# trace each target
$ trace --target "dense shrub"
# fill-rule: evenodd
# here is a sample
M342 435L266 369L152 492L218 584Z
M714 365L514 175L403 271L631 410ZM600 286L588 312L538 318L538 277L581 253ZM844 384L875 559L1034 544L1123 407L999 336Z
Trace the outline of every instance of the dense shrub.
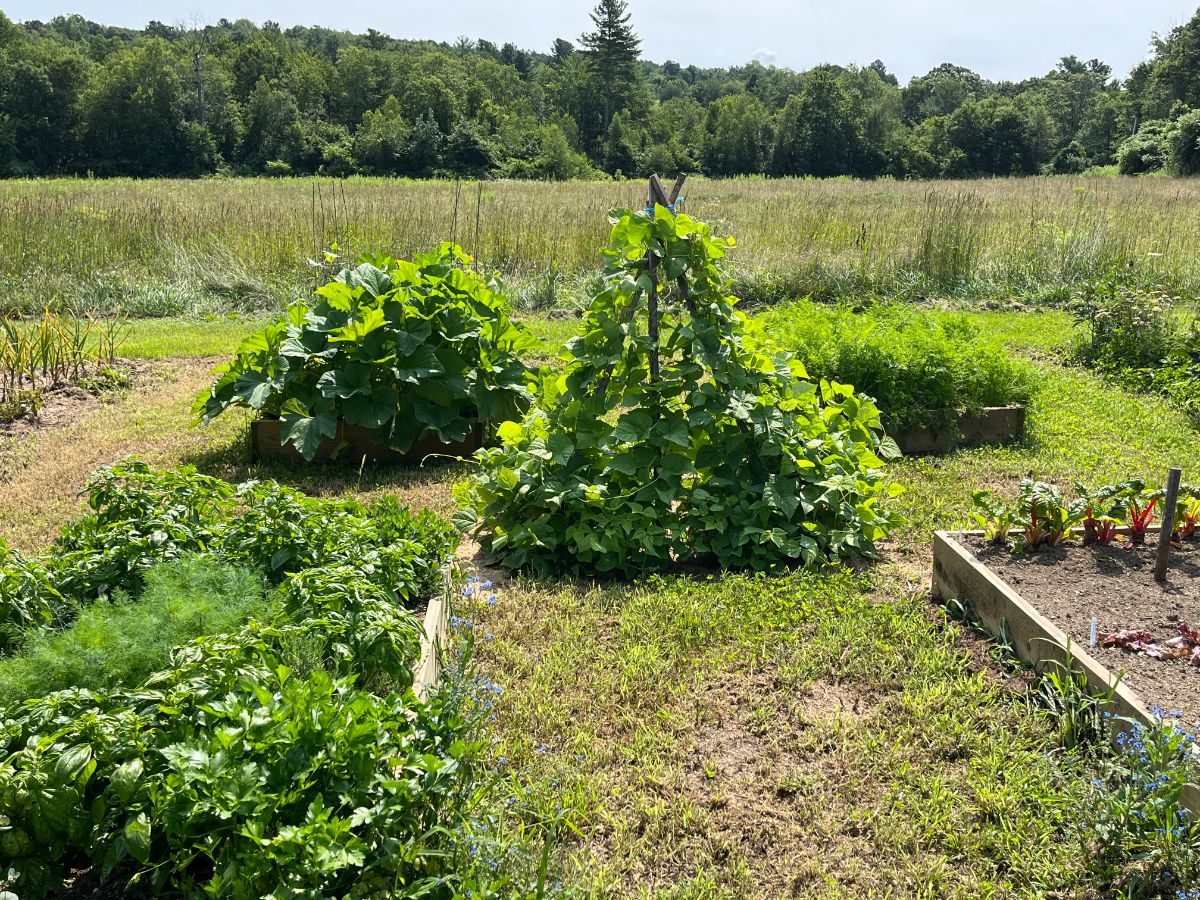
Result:
M1166 163L1168 157L1167 134L1169 123L1157 121L1144 123L1138 131L1120 144L1117 151L1118 172L1123 175L1139 175L1161 170Z
M1096 370L1111 380L1139 391L1165 396L1196 421L1200 421L1200 331L1195 321L1188 322L1178 300L1164 293L1142 290L1128 285L1118 277L1088 285L1075 299L1073 311L1082 330L1072 351L1072 362Z
M1013 359L998 342L986 339L964 316L942 315L935 317L908 306L877 306L858 313L801 300L768 312L762 318L767 333L782 347L794 353L812 378L853 384L857 392L872 397L882 410L884 424L895 431L930 422L930 414L1027 403L1033 390L1034 372L1030 364Z
M1200 174L1200 110L1194 110L1180 116L1174 123L1171 130L1167 136L1168 164L1171 174L1179 176L1190 176Z
M1144 368L1160 364L1180 346L1180 338L1172 320L1172 297L1163 293L1142 290L1127 284L1119 278L1111 278L1087 284L1072 301L1072 311L1078 322L1085 327L1076 342L1073 352L1075 362L1107 370Z
M881 503L888 488L879 454L895 452L894 443L880 441L878 409L849 386L806 381L796 361L766 340L758 326L737 310L719 261L733 242L713 237L706 225L660 207L653 211L615 211L603 286L592 302L580 332L565 348L566 371L543 380L540 406L521 422L507 422L498 430L503 446L480 452L479 474L455 489L462 511L458 521L478 533L486 549L506 566L552 572L632 573L666 568L679 561L764 569L790 563L811 565L870 553L873 541L886 535L896 519ZM657 332L645 309L654 303L663 313Z
M282 439L310 460L324 439L335 436L339 420L368 429L376 443L404 452L427 434L447 443L465 441L475 422L519 416L529 406L528 372L516 354L537 345L536 339L510 319L508 304L496 279L480 277L467 267L471 260L455 245L443 244L438 251L416 256L411 262L384 256L365 256L317 290L314 304L298 301L290 305L286 318L243 340L233 360L217 369L218 379L197 400L193 411L206 423L233 406L249 407L263 416L283 418Z
M159 564L147 572L144 592L136 602L125 595L118 595L112 603L98 603L82 610L67 630L30 629L18 653L0 661L0 707L72 687L94 690L138 684L153 672L167 668L172 649L202 635L238 630L249 617L270 617L262 576L250 570L226 564L207 556L185 556L172 562Z

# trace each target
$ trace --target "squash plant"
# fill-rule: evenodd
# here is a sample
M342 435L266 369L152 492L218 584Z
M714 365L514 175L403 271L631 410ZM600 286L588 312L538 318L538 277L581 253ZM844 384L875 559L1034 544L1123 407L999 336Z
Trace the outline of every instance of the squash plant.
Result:
M893 441L880 437L878 408L851 387L830 382L812 383L797 360L769 343L758 326L737 310L720 262L734 241L713 236L707 225L657 204L651 211L614 210L603 285L591 303L580 332L564 348L565 371L542 375L540 403L524 420L506 422L498 429L502 446L478 452L479 473L456 487L459 526L475 531L491 555L510 568L630 575L686 562L767 570L785 564L817 565L840 558L868 555L899 519L882 501L900 490L883 477L884 458L899 455Z
M366 428L378 444L402 452L430 434L446 444L466 440L475 422L508 419L525 413L532 399L529 372L516 354L539 345L535 337L510 318L509 306L496 279L479 277L467 268L471 260L458 246L446 242L437 250L406 261L383 255L366 255L315 291L315 301L291 303L285 317L243 340L233 360L215 369L216 381L197 400L192 410L204 424L235 405L252 408L262 417L283 418L282 438L310 461L323 441L336 435L339 421Z

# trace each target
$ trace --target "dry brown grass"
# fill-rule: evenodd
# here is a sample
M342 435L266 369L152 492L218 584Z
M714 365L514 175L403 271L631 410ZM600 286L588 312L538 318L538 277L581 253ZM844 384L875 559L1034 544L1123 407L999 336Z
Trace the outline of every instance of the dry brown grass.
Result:
M489 266L516 280L526 298L553 303L565 274L569 281L598 271L609 207L644 203L644 181L569 183L494 182L458 187L452 182L357 179L341 182L312 179L158 181L61 179L0 182L0 243L7 251L0 267L0 290L9 286L9 303L33 309L70 296L88 304L121 303L136 314L275 302L311 282L314 272L305 264L335 240L344 250L409 254L455 239ZM686 210L740 241L732 262L753 277L739 285L750 297L765 298L803 294L850 297L869 292L898 296L1061 297L1080 281L1113 270L1128 270L1136 279L1197 297L1200 288L1200 179L1090 178L1066 177L933 182L877 182L694 178L688 184Z
M153 465L174 465L194 454L228 446L239 439L244 420L235 418L208 432L187 430L191 401L207 380L212 360L174 360L162 366L146 370L133 389L112 396L71 421L35 430L11 440L1 453L6 477L0 488L0 530L10 542L24 550L43 550L53 539L64 522L78 515L82 505L77 495L92 470L136 452Z
M13 545L28 551L42 551L52 542L62 524L79 515L83 504L78 494L93 470L135 453L157 468L191 463L206 472L234 481L270 478L293 484L312 494L330 496L396 494L413 507L429 507L445 515L451 511L450 486L466 469L432 462L423 467L369 466L360 470L350 462L306 469L258 462L249 458L248 429L249 413L234 410L204 428L193 428L190 410L195 396L209 383L216 360L175 358L144 365L134 387L100 401L83 402L71 408L69 420L53 414L39 427L24 430L0 444L0 533Z

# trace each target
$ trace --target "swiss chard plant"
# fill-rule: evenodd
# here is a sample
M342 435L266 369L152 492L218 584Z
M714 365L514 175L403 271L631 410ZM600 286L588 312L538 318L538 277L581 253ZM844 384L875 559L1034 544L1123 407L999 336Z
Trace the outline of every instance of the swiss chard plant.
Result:
M1200 486L1192 485L1181 485L1178 503L1176 510L1175 535L1182 539L1191 538L1195 536L1200 519Z
M1061 491L1055 485L1031 479L1022 479L1016 507L1015 525L1022 531L1022 546L1029 548L1044 546L1056 546L1069 536L1075 520L1071 509L1064 501Z
M531 403L530 374L517 354L537 346L537 339L512 319L498 280L477 275L467 267L471 260L457 245L443 244L438 250L407 261L381 255L365 256L318 289L312 302L298 301L290 305L286 317L242 341L233 360L217 368L215 382L195 401L194 412L204 424L233 406L249 407L261 416L283 419L281 439L311 460L324 440L336 436L339 421L367 429L378 444L403 452L430 434L445 443L464 442L477 422L501 421L522 415Z
M1071 505L1072 518L1083 526L1083 544L1111 544L1115 538L1117 528L1127 520L1130 503L1140 494L1142 487L1140 482L1129 482L1107 485L1092 490L1077 482L1075 486L1078 497Z
M577 334L563 349L564 372L543 376L539 405L523 419L503 423L498 432L503 445L479 452L479 474L455 488L461 508L458 524L475 532L491 555L510 568L630 575L688 562L767 569L786 564L816 565L871 553L874 542L887 536L899 519L884 501L899 490L884 475L884 459L899 455L893 441L881 437L878 407L845 384L809 381L802 365L765 339L760 327L736 309L721 262L734 241L714 237L707 225L660 205L649 211L614 210L604 279Z
M972 496L973 509L971 516L980 526L989 542L1000 545L1007 544L1015 517L1015 510L1013 506L988 490L976 490Z
M1145 493L1145 484L1139 480L1134 480L1127 483L1130 490L1130 494L1127 505L1127 521L1130 532L1130 541L1133 546L1140 546L1145 544L1145 536L1153 519L1154 512L1159 502L1159 498L1152 494Z
M995 544L1006 544L1010 542L1010 533L1015 530L1019 535L1012 542L1016 549L1056 546L1070 537L1072 528L1083 514L1083 508L1077 504L1067 505L1059 489L1052 484L1027 478L1021 481L1017 500L1009 502L985 490L977 491L973 494L974 518L983 527L986 537Z

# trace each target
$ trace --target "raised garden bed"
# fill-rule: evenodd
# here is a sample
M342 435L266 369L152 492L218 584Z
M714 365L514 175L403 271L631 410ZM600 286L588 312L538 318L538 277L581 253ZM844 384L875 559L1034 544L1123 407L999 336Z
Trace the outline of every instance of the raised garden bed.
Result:
M1200 731L1200 669L1182 660L1156 660L1120 649L1090 646L1092 617L1097 617L1099 633L1139 627L1164 640L1176 632L1182 621L1193 625L1200 620L1200 549L1188 544L1174 551L1167 584L1155 583L1152 572L1157 534L1152 530L1146 547L1132 548L1125 544L1083 546L1075 543L1015 555L1004 547L988 543L981 532L935 532L932 592L937 600L957 600L986 630L1003 637L1018 657L1042 671L1050 662L1071 660L1076 670L1086 674L1089 692L1101 697L1108 695L1112 713L1148 724L1153 721L1150 704L1181 712L1181 724L1194 732ZM1192 786L1185 792L1184 801L1193 812L1200 813L1200 787Z
M1004 444L1021 440L1025 434L1026 408L1021 406L1002 406L948 415L944 412L932 412L927 415L930 423L945 422L945 425L920 425L905 429L892 435L905 455L929 455L946 453L961 447Z
M377 443L366 428L339 422L335 435L322 441L317 449L312 461L328 461L336 459L347 459L357 463L364 458L373 462L395 462L418 463L429 456L469 457L484 444L485 428L483 423L475 423L466 441L446 444L433 435L418 440L407 451L401 452ZM251 447L254 455L264 459L303 462L304 458L294 445L281 443L283 420L264 418L251 421Z

